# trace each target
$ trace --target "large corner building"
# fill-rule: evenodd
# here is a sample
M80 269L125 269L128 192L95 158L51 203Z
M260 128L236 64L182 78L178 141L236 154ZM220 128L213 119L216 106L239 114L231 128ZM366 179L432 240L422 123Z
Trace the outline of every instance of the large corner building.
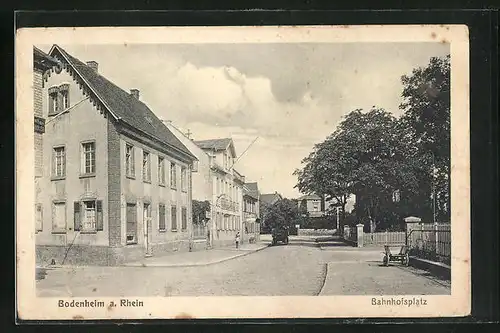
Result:
M192 247L191 198L191 169L196 157L185 147L141 100L139 90L124 91L99 73L98 63L94 61L82 62L55 44L47 55L37 49L34 50L34 75L35 119L36 181L36 232L37 260L39 264L55 263L113 265L168 251L188 250Z

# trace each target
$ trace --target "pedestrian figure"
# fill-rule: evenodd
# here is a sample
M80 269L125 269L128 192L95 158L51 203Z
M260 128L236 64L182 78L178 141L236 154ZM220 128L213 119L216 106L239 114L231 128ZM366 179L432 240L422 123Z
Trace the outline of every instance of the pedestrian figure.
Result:
M236 248L237 250L239 247L240 238L240 234L238 231L235 238Z

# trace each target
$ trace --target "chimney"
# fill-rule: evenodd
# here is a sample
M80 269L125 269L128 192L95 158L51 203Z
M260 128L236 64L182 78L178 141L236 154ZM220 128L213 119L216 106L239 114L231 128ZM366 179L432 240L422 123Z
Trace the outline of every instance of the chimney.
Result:
M131 95L137 99L139 99L139 90L137 89L131 89L130 92Z
M88 66L94 70L96 72L98 72L98 63L95 61L87 61L87 66Z

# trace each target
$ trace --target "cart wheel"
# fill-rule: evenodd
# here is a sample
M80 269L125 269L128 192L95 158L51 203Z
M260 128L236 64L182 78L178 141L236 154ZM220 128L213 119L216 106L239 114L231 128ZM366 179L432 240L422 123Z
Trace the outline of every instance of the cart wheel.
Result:
M402 263L404 266L408 266L409 264L409 255L407 254L405 254L402 259Z
M388 266L389 260L388 256L386 254L383 258L383 264L384 266Z

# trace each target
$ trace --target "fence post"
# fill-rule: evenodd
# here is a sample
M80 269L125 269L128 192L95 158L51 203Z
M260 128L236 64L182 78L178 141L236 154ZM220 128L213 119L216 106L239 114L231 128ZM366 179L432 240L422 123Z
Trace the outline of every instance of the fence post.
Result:
M386 229L385 234L385 244L389 245L387 244L389 244L388 236L388 232Z
M421 223L421 219L417 217L411 216L408 217L404 218L404 222L406 223L406 237L410 237L409 236L412 230L414 230L417 224ZM411 239L407 239L406 242L411 242ZM407 244L405 245L409 245L411 244Z
M364 238L363 233L363 229L364 225L362 224L358 224L356 225L357 229L357 247L363 247L363 240Z
M350 238L349 232L350 230L349 231L349 226L345 225L344 224L344 229L343 238L347 240Z

